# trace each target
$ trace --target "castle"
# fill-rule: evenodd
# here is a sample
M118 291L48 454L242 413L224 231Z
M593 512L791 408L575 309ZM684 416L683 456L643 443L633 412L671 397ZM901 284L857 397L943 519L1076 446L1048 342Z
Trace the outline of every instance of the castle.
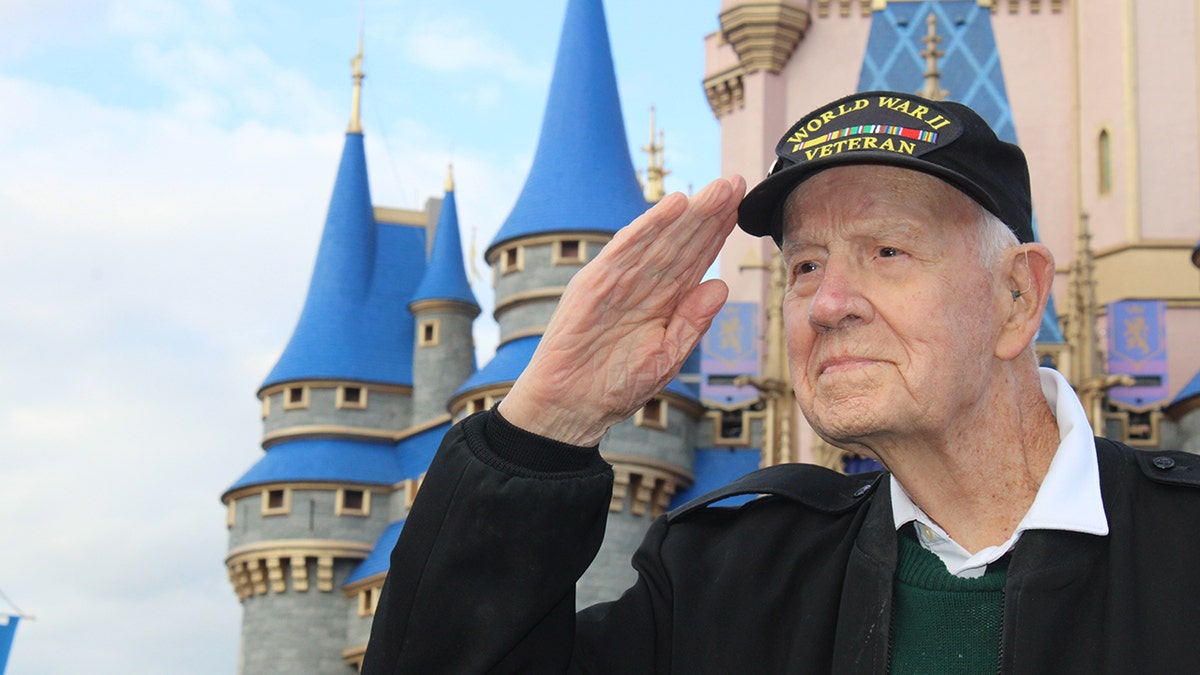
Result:
M1038 350L1044 363L1059 368L1079 393L1096 433L1145 449L1168 447L1200 452L1200 252L1197 240L1200 211L1200 67L1195 57L1200 31L1200 8L1184 0L1164 0L1150 4L1123 0L721 0L720 30L705 38L705 90L721 125L723 175L759 176L772 161L779 132L814 107L856 91L891 89L958 101L974 107L1003 139L1020 143L1030 166L1035 225L1040 240L1052 250L1058 265L1052 302L1040 332ZM773 245L735 231L722 253L721 277L731 286L731 301L771 307L764 271L774 255ZM842 453L822 443L798 415L795 420L795 449L802 460L837 465Z
M417 212L372 207L361 130L355 105L305 305L289 343L261 387L264 455L221 497L227 506L230 537L227 571L244 609L240 661L244 673L291 672L340 673L360 664L390 555L422 477L442 436L453 421L491 406L502 397L526 365L567 282L623 226L649 208L629 153L601 0L569 0L536 155L519 198L484 256L493 273L500 342L492 361L476 369L471 326L480 311L466 278L452 178L448 179L444 198ZM673 504L757 468L761 459L749 427L721 440L721 417L702 404L698 358L634 418L611 430L601 448L617 474L608 530L599 558L579 585L581 604L608 597L634 580L627 559L652 519ZM356 71L356 101L362 73Z
M358 103L362 74L356 59L354 104L309 291L292 337L260 389L265 453L223 493L230 538L226 567L244 611L238 668L245 673L347 673L360 664L392 549L440 438L454 421L496 404L525 367L568 280L625 224L645 210L662 186L640 187L628 149L601 0L569 0L535 157L519 198L484 256L492 272L500 343L491 361L476 365L471 325L481 312L466 278L452 175L443 197L416 211L376 207L370 197ZM1132 170L1155 177L1161 154L1121 155L1120 138L1151 123L1127 114L1106 121L1045 94L1073 67L1077 100L1099 99L1098 65L1082 64L1080 55L1104 46L1087 42L1088 31L1113 31L1102 11L1063 0L722 0L721 31L706 38L708 72L703 84L722 127L722 171L757 178L769 164L778 133L809 108L851 91L890 88L961 100L978 108L1003 138L1023 141L1033 167L1038 228L1063 265L1057 308L1049 307L1038 345L1043 360L1064 370L1089 403L1098 429L1149 448L1166 442L1200 452L1200 373L1196 336L1200 328L1200 246L1191 252L1200 204L1159 204L1147 195L1136 227L1128 222ZM825 445L808 429L790 397L778 318L779 271L772 246L738 233L722 255L721 275L733 287L730 301L681 375L633 417L610 431L600 447L617 477L602 551L577 587L580 605L613 597L634 580L628 561L652 517L764 464L811 460L848 472L872 467L870 462ZM1157 302L1140 310L1161 331L1165 355L1152 372L1120 373L1103 368L1123 356L1101 353L1103 327L1128 299ZM1200 151L1194 128L1182 179L1195 197ZM1190 240L1158 221L1168 206L1184 210ZM1038 40L1053 48L1048 68L1021 57ZM1098 128L1096 144L1055 139L1060 126L1081 138ZM1152 265L1168 278L1145 281L1129 265ZM1190 87L1192 123L1199 115L1195 72ZM1061 164L1073 178L1061 178L1046 168ZM1107 248L1093 251L1090 236Z

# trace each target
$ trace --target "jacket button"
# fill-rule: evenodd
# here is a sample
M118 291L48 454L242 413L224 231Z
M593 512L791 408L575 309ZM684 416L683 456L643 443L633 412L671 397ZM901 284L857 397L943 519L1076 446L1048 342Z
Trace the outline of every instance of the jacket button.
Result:
M1153 459L1152 462L1155 467L1161 470L1168 470L1174 468L1176 465L1176 461L1170 457L1164 456L1158 456Z
M857 498L866 495L871 489L871 484L860 486L852 495Z

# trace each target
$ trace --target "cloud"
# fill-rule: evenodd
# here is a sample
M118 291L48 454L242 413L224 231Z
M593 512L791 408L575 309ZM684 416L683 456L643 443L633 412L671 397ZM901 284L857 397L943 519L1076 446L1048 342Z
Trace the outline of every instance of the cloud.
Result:
M96 26L103 23L109 4L101 0L83 3L73 0L40 0L23 2L0 2L0 25L5 26L5 39L0 41L0 63L19 60L38 47L50 42L60 45L72 45L91 41L96 38Z
M78 90L0 74L0 100L21 100L22 106L0 108L0 220L5 244L0 250L0 345L0 382L0 459L5 467L0 509L7 517L0 577L5 592L39 619L23 625L11 659L13 672L121 672L134 663L153 662L158 673L233 672L241 611L225 575L226 532L219 494L259 457L260 424L254 392L286 341L302 305L340 153L344 121L329 103L301 97L314 119L338 120L314 131L272 113L298 92L317 91L309 82L264 82L262 112L231 123L226 102L241 64L257 63L260 71L280 73L252 49L219 55L211 48L182 45L177 48L144 47L188 76L189 84L170 85L178 100L209 101L200 111L185 105L138 108L103 102ZM396 115L368 134L368 155L377 204L392 204L441 195L447 161L454 160L463 228L477 233L480 255L507 214L530 158L460 149L419 121ZM487 312L480 320L484 362L494 348L495 328ZM487 301L491 274L479 261ZM180 20L167 14L138 29Z
M410 57L422 67L435 72L462 72L488 75L479 78L481 82L497 81L515 84L525 87L544 87L550 78L551 64L533 64L525 62L510 45L465 16L425 18L414 22L404 40L408 47Z
M232 4L226 0L201 0L197 2L181 2L177 0L109 0L105 3L108 8L105 18L105 28L122 36L161 40L171 40L185 34L204 34L208 39L226 38L238 31Z
M14 672L123 672L135 663L153 662L155 672L233 672L241 613L222 566L226 538L220 493L257 458L261 429L253 394L299 313L337 164L341 130L307 134L250 121L228 128L181 119L170 111L137 110L104 104L76 91L0 75L0 100L22 100L21 107L5 107L0 142L0 219L5 245L0 248L0 329L0 382L0 460L5 468L0 503L5 522L0 578L5 592L39 619L22 625L10 665Z

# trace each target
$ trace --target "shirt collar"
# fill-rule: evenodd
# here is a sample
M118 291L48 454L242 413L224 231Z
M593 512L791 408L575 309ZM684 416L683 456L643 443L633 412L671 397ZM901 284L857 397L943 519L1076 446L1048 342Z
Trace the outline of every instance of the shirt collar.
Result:
M893 474L890 479L894 523L897 529L909 522L915 522L918 541L942 560L952 575L968 578L980 577L986 570L986 565L1000 558L1012 549L1022 532L1033 529L1070 531L1105 536L1109 531L1100 490L1099 471L1092 430L1082 406L1070 385L1055 369L1039 368L1042 391L1057 420L1060 440L1055 455L1031 506L1008 541L998 546L989 547L972 554L952 539L913 502Z

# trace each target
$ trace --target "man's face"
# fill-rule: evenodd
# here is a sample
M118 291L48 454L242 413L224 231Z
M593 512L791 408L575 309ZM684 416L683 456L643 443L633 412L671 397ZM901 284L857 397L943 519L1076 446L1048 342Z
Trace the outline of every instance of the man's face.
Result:
M898 167L863 165L831 168L802 183L789 198L785 215L783 253L789 276L783 312L793 384L799 404L809 422L828 441L876 446L883 441L950 433L981 405L1002 320L1000 279L983 265L978 252L980 211L970 198L935 177Z

